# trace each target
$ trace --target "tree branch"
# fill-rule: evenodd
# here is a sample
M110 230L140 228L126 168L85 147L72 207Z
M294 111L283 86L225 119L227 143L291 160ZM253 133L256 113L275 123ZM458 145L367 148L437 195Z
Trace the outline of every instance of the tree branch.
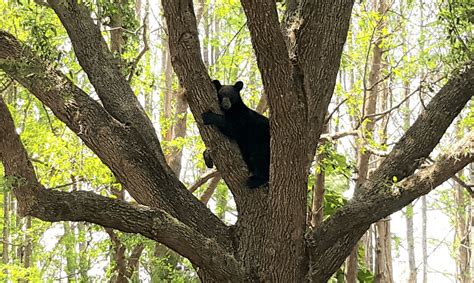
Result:
M189 226L209 237L214 237L227 246L230 242L227 226L222 223L209 209L193 196L176 177L166 163L159 161L147 146L146 142L140 139L135 129L121 123L108 114L101 105L91 98L62 74L35 56L27 47L23 46L10 34L0 30L0 67L10 76L19 82L52 110L54 114L82 139L87 146L96 153L101 160L110 168L118 180L139 203L154 207L160 207Z
M346 40L354 0L338 0L336 1L302 1L300 11L299 19L301 25L296 32L297 53L297 58L298 64L304 76L303 81L304 92L308 100L308 120L310 127L310 136L312 143L313 153L323 128L325 115L334 90L336 79L344 44ZM339 24L334 25L334 19L338 19Z
M395 179L399 181L413 173L414 171L432 151L446 131L454 119L461 111L474 94L474 64L472 61L465 64L460 74L453 77L448 81L432 99L424 112L420 114L418 118L394 147L388 156L374 173L371 179L383 181ZM370 181L365 186L373 186Z
M195 182L192 186L190 186L188 190L193 193L194 192L201 186L206 183L209 179L216 177L219 177L220 179L220 175L219 171L215 170L212 170L204 174L197 180Z
M311 255L313 262L326 262L328 266L312 266L311 276L320 280L327 279L342 263L345 257L340 257L341 253L348 255L354 245L365 232L370 224L402 208L416 198L426 193L449 178L474 159L472 135L464 140L453 152L440 158L437 164L422 170L398 184L394 180L400 181L413 173L423 159L428 156L448 127L464 106L471 98L474 92L474 71L470 61L461 74L453 77L435 96L427 107L397 144L388 156L363 185L364 189L353 200L331 217L318 229L311 234L309 241L312 248ZM335 254L339 254L338 258L334 257Z
M167 24L168 30L170 52L172 65L175 72L179 79L181 87L186 90L186 97L191 111L197 123L202 138L210 152L213 160L233 194L238 210L246 191L245 182L248 177L248 172L236 144L231 142L213 127L204 126L201 118L201 114L210 110L216 113L220 112L217 100L216 90L212 84L206 68L201 58L199 38L194 14L193 3L191 0L183 0L179 1L171 0L162 0L163 9Z
M167 167L159 141L153 126L132 90L126 78L122 73L116 62L118 62L108 48L99 28L93 21L90 15L90 11L81 1L69 0L49 0L48 2L58 16L66 30L73 45L74 51L81 66L87 74L90 81L94 87L106 110L117 120L135 129L137 133L150 149L154 156L163 163L162 167Z
M450 178L452 179L462 187L465 188L471 197L472 198L474 198L474 191L473 189L474 185L470 185L466 183L460 178L455 175Z
M292 68L284 36L281 32L276 8L275 1L271 0L254 1L248 0L242 0L241 3L247 18L247 24L250 31L253 48L255 52L259 69L262 76L263 84L265 88L265 93L268 97L270 104L272 100L290 96L294 93L291 75Z
M38 181L26 151L15 130L14 124L5 103L0 95L0 158L5 168L5 175L12 178L14 193L19 203L19 211L22 216L33 216L45 221L53 222L62 221L85 221L125 232L138 233L148 238L161 242L187 258L197 266L206 268L215 274L216 279L227 281L241 281L243 274L243 269L234 258L213 239L204 236L161 209L154 209L143 206L132 205L123 201L109 198L85 191L65 192L45 189Z

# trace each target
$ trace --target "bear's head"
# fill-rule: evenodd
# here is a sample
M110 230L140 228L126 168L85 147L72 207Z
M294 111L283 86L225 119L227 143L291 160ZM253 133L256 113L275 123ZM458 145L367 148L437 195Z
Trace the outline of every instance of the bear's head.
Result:
M243 87L243 82L239 81L232 85L223 85L217 80L213 80L212 82L217 90L218 98L220 106L223 111L227 111L234 107L244 105L241 99L240 92Z

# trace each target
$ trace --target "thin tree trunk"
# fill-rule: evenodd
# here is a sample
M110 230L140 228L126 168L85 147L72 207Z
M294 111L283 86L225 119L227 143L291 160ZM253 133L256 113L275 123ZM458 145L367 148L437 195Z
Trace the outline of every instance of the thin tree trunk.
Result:
M163 100L163 115L162 117L166 124L162 124L163 133L162 134L164 140L168 141L172 141L172 121L171 123L172 115L172 101L173 93L172 86L173 76L173 72L171 64L171 57L169 51L168 42L166 39L166 43L165 54L166 62L164 71L165 83L165 88Z
M416 283L417 279L417 270L415 258L414 227L413 219L414 213L413 205L409 204L406 208L405 212L406 224L406 228L408 248L409 275L408 282L411 283ZM409 128L410 124L410 101L408 98L410 91L408 81L404 85L404 98L407 99L405 105L406 103L406 110L404 114L404 128L405 132Z
M457 250L456 257L456 276L460 283L471 283L470 264L470 240L469 221L470 213L465 190L457 181L454 185L454 191L453 191L455 202L455 233L454 244ZM457 123L455 127L456 136L461 139L463 135L463 128ZM464 179L462 170L458 175L459 179Z
M79 267L80 282L89 282L90 280L88 276L88 272L90 268L90 261L87 254L87 239L85 234L86 232L86 226L84 222L80 222L77 224L78 236L79 259L79 264L78 269Z
M316 181L313 187L312 191L313 193L312 200L311 217L310 222L312 227L315 228L321 224L323 220L323 206L324 202L325 182L325 174L322 162L325 157L324 153L322 153L317 156L317 163L319 167L319 171L316 172ZM323 134L328 133L329 124L325 124ZM322 146L325 144L323 143L320 145Z
M208 186L200 198L201 201L206 205L214 193L220 180L221 180L221 176L219 175L211 179L211 181Z
M393 282L392 273L391 245L391 240L390 223L388 218L384 224L384 220L378 221L376 224L376 230L377 234L376 241L376 252L375 273L375 277L374 282L379 283L389 283Z
M30 268L31 266L32 248L32 240L30 235L30 231L32 223L31 221L32 221L30 216L28 216L24 219L26 219L24 242L25 249L24 252L24 259L23 266L26 268Z
M368 269L370 271L374 274L374 253L373 255L374 249L373 243L374 241L374 227L372 224L371 226L368 230L365 237L365 262Z
M64 243L66 259L66 269L65 269L67 276L68 282L76 282L76 262L75 241L75 237L73 229L71 229L71 224L67 221L63 222L64 235L65 239Z
M124 42L123 37L123 32L122 28L123 24L123 16L121 12L122 11L121 7L125 4L124 0L115 0L114 3L117 7L114 11L110 16L110 25L111 29L110 34L111 38L110 47L111 51L117 54L117 58L120 59L122 52L122 46Z
M413 214L413 205L409 204L406 208L405 212L407 235L408 248L409 268L409 275L408 282L410 283L414 283L416 282L417 274L415 258L414 245L414 237Z
M375 276L375 281L387 283L393 282L393 272L391 250L391 231L390 227L391 225L390 216L380 220L376 224L376 229L378 237L376 239L376 245L377 253L375 266L377 267L374 272ZM391 91L385 82L380 82L382 92L379 109L380 113L388 109L388 102L391 95ZM387 127L389 119L389 116L384 116L380 124L378 132L380 133L379 140L379 144L387 144ZM378 159L379 164L383 159ZM386 64L382 67L386 70ZM385 6L385 3L380 4Z
M358 264L358 244L356 244L352 250L349 256L346 261L345 282L350 282L354 283L357 282Z
M203 44L203 48L202 52L203 56L203 62L207 70L209 70L210 63L209 56L210 33L210 20L209 13L210 5L204 9L203 14L204 37ZM199 1L204 2L204 0Z
M377 37L373 45L372 57L368 82L368 86L364 90L364 103L362 111L365 116L373 114L376 112L377 100L380 90L379 83L382 61L382 50L380 46L382 40L380 36L380 31L383 26L384 19L382 19L377 32L373 33ZM355 195L362 193L361 190L362 184L367 180L369 171L369 162L371 155L370 151L366 150L358 150L357 168L358 176L355 187ZM375 122L373 119L369 119L364 125L360 127L360 136L363 137L359 148L365 148L368 144L367 139L372 138L375 126ZM346 277L347 283L356 283L358 269L357 266L357 259L349 259L347 262ZM384 15L387 8L384 0L374 0L373 9L380 15ZM358 255L357 251L352 251L351 255L356 256ZM358 244L353 248L358 250Z
M458 183L455 183L454 195L456 206L456 213L455 224L456 230L454 243L457 245L457 254L456 259L457 269L457 278L460 283L468 283L472 282L470 274L470 242L468 227L467 223L468 217L468 207L466 201L465 193L465 189L461 187Z
M427 203L426 196L422 196L421 198L422 202L422 259L423 279L423 283L427 283L428 281L428 254L427 249L428 251L427 244Z
M175 109L175 113L173 121L173 132L172 139L183 139L186 137L187 121L187 110L188 106L186 98L186 92L182 89L173 92L176 98ZM170 150L171 152L167 158L172 169L177 175L179 177L181 170L181 162L183 150L184 146L178 146L180 147L175 147Z
M2 237L3 244L2 253L2 261L5 265L9 264L9 256L10 232L9 234L10 228L10 193L7 189L5 185L4 187L3 192L3 226Z
M473 256L474 250L474 199L474 195L471 195L470 200L470 214L469 223L470 227L469 231L470 241L470 272L471 280L474 276L474 254ZM474 184L474 163L471 163L469 170L470 172L469 178L470 180L470 184Z

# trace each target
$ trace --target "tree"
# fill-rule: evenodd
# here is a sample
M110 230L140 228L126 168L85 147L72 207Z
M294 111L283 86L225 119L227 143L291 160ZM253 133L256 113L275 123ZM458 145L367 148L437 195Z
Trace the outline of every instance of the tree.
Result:
M187 190L168 165L154 129L113 56L85 4L71 0L50 0L46 3L53 9L66 29L78 60L98 95L100 103L93 99L51 64L38 56L6 31L0 31L0 69L21 84L48 107L110 168L117 180L141 206L83 191L63 192L46 188L39 182L4 101L0 99L0 158L9 177L22 214L53 222L62 220L85 221L131 233L138 233L167 246L192 261L202 281L218 281L325 282L336 271L371 224L406 206L419 196L426 194L474 160L474 134L468 135L433 164L424 168L419 167L437 144L451 123L471 98L474 91L474 73L472 60L464 64L436 94L423 112L347 204L313 231L306 226L308 173L323 127L327 110L334 88L354 1L287 1L283 22L279 22L275 1L241 1L245 14L270 111L271 149L270 186L251 191L244 186L248 173L236 146L211 127L205 127L200 117L206 110L219 111L209 76L201 56L193 2L189 0L162 0L167 24L171 61L203 139L234 197L239 216L236 225L227 226Z

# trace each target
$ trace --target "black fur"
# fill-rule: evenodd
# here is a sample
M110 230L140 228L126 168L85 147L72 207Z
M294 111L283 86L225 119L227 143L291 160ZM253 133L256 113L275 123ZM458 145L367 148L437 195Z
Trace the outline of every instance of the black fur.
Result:
M239 81L234 85L222 85L218 80L214 80L213 83L217 91L219 103L224 115L216 114L210 111L202 114L202 118L205 125L214 125L227 137L236 141L240 149L243 158L251 174L247 181L247 185L251 188L256 188L268 182L269 178L270 150L270 141L269 120L264 116L247 107L243 102L240 95L240 91L243 87L243 83Z

